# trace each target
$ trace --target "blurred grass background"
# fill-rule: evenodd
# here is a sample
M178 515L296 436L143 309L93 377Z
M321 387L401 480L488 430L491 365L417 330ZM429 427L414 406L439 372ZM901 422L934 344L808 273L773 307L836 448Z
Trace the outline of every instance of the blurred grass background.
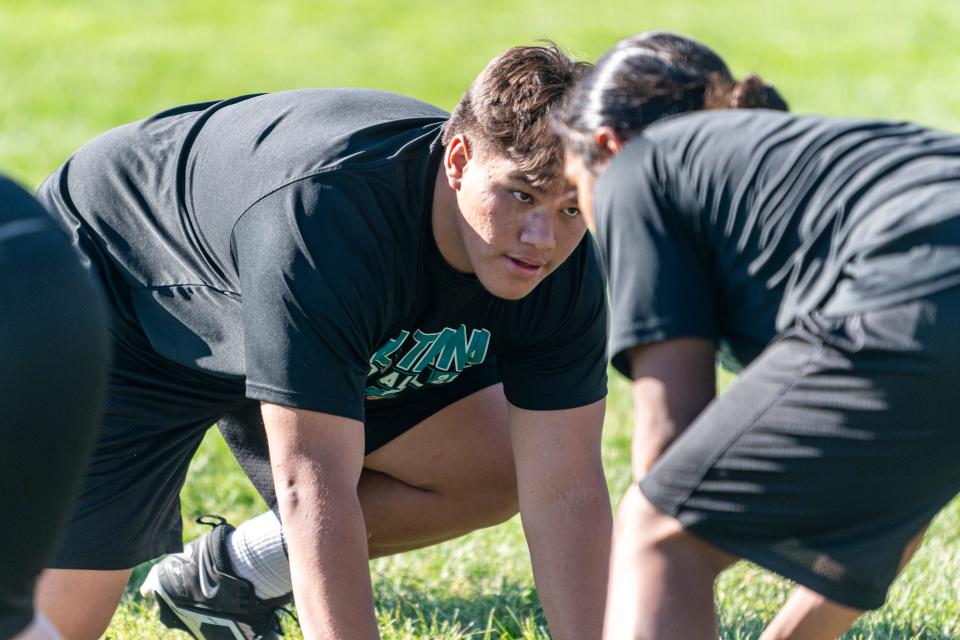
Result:
M888 1L767 0L541 1L432 2L425 0L284 1L152 0L0 0L0 169L33 188L77 147L104 130L181 103L308 86L363 86L403 92L449 109L488 59L510 46L549 37L578 57L593 60L620 37L661 27L694 35L720 51L736 74L756 72L779 88L795 111L907 119L960 132L960 55L960 4L940 0ZM375 561L371 565L384 639L540 639L548 637L537 601L519 523L514 521L431 549ZM960 638L960 504L954 503L936 522L914 562L893 590L887 607L863 619L846 638L880 640ZM188 539L198 534L192 516L215 511L239 522L263 508L215 433L210 433L193 465L183 499ZM784 599L790 585L763 571L744 563L723 575L717 590L724 639L754 639ZM614 500L623 492L629 477L629 393L624 381L613 378L605 441L605 461ZM115 639L163 637L152 606L141 603L130 591L106 636Z

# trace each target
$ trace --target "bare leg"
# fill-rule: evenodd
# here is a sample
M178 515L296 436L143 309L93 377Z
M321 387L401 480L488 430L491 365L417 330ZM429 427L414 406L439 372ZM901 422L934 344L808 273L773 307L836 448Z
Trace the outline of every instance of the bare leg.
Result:
M838 638L864 611L843 606L827 599L823 596L805 587L797 587L784 606L763 632L760 640L814 640Z
M713 587L716 576L733 562L734 558L688 533L677 520L657 510L642 494L635 483L628 491L619 507L610 570L610 582L604 630L604 640L640 639L673 640L716 640L717 632Z
M763 632L759 640L830 640L839 637L865 612L838 604L811 590L804 587L798 587L791 595L788 601ZM926 530L926 527L910 541L904 550L898 570L902 571L914 554Z
M53 623L66 640L97 640L107 627L118 604L130 574L131 570L104 571L49 569L41 573L36 592L37 608Z
M383 556L426 546L459 536L476 529L497 524L517 513L517 486L508 423L506 402L500 384L477 392L445 408L394 440L367 456L358 491L366 523L371 557Z

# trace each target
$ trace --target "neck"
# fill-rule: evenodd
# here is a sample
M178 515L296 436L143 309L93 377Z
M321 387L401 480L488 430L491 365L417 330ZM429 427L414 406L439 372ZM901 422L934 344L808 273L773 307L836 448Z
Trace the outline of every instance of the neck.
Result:
M443 259L454 269L462 273L473 273L471 268L456 219L460 214L455 190L450 186L442 166L437 173L434 188L431 215L431 226L436 244Z

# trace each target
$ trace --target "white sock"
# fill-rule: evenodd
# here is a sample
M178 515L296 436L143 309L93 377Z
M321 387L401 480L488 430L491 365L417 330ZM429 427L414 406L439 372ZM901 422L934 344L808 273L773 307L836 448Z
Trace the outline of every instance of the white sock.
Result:
M263 599L272 599L291 593L292 589L289 565L280 521L271 510L257 517L243 523L227 536L228 553L236 575L249 581L253 584L257 596Z

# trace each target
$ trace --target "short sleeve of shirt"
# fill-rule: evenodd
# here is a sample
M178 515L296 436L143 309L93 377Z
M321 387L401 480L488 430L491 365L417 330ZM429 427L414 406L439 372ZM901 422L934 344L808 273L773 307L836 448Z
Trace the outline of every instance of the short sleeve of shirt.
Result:
M685 220L664 194L662 174L658 169L653 145L640 138L629 143L611 163L597 184L595 199L598 239L609 276L611 304L611 331L609 347L613 366L629 378L630 368L626 353L631 348L676 337L695 336L716 339L719 333L714 296L710 282L707 257L693 233L691 221Z
M364 205L363 196L339 183L314 179L302 180L275 192L259 201L238 220L233 233L233 246L241 284L248 397L286 406L333 414L362 421L369 353L383 324L390 289L383 280L390 254L376 240L384 234L377 227L383 224L378 208Z
M515 406L529 410L563 410L588 405L605 397L607 391L606 353L607 308L604 281L593 239L588 235L569 258L527 298L516 304L511 322L511 342L516 345L506 353L497 356L506 398Z

